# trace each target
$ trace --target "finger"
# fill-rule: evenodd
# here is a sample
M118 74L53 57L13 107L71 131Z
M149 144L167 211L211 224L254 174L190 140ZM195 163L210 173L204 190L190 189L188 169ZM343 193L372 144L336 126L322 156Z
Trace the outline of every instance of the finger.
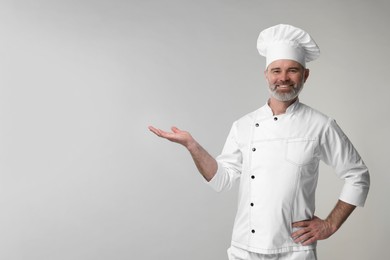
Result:
M148 128L149 130L155 132L153 131L157 131L157 129L156 128L152 126L148 126Z
M294 239L294 242L297 243L303 243L312 238L314 236L309 232L307 232L302 235Z
M309 226L309 222L307 221L301 221L297 222L294 222L292 225L292 227L305 227Z
M316 242L317 240L314 236L308 239L302 243L300 243L304 246L306 246Z
M177 133L181 131L181 130L174 126L172 127L171 128L172 132Z
M152 132L157 135L159 135L159 130L156 128L152 126L149 126L148 129Z
M155 128L151 126L150 125L149 130L155 134L160 137L166 138L166 136L168 133L160 129Z
M294 240L310 232L311 230L308 228L302 228L304 229L300 229L292 233L291 236Z
M304 229L300 229L300 230L293 232L291 235L292 238L295 239L308 232L308 231Z
M172 133L167 132L160 129L158 129L159 133L159 136L167 139L171 137Z

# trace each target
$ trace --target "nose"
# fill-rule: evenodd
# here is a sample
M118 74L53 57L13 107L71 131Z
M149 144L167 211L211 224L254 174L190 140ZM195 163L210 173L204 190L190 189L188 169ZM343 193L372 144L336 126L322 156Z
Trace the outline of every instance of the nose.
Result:
M282 71L279 76L279 80L285 82L290 80L289 76L287 72L288 71Z

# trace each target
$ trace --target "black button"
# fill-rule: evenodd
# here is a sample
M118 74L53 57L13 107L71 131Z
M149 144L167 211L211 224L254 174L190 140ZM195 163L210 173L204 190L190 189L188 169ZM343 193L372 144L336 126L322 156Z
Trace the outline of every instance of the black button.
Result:
M256 150L256 148L252 148L252 151L255 152Z
M259 127L259 123L256 123L255 126L258 127Z
M255 203L250 203L250 207L251 205L253 208L254 204Z
M255 232L254 228L253 230L251 230L252 233L256 233Z
M255 176L253 175L250 177L253 179L255 179Z
M279 119L276 117L274 117L274 121L277 121Z

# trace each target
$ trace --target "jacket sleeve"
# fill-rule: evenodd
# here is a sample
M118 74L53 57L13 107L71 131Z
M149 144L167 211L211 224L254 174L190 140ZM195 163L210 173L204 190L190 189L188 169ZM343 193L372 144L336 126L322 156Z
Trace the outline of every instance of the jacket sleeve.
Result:
M208 183L215 191L220 192L224 190L229 190L233 185L235 181L239 178L241 174L242 164L242 156L240 148L239 150L237 131L237 125L235 122L232 127L228 136L221 154L216 158L218 166L218 169L215 175Z
M368 169L358 153L348 138L333 119L329 119L328 124L321 142L321 159L327 164L333 167L338 177L344 180L344 184L339 199L350 204L363 207L365 203L369 189L370 183L370 178Z

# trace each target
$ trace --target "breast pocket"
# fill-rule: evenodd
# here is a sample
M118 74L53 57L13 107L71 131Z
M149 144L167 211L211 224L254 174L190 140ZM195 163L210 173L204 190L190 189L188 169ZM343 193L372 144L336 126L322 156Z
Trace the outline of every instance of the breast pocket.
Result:
M300 166L308 165L314 161L314 153L316 140L315 139L305 138L291 138L293 139L288 139L286 142L286 155L285 157L287 161L295 165Z

